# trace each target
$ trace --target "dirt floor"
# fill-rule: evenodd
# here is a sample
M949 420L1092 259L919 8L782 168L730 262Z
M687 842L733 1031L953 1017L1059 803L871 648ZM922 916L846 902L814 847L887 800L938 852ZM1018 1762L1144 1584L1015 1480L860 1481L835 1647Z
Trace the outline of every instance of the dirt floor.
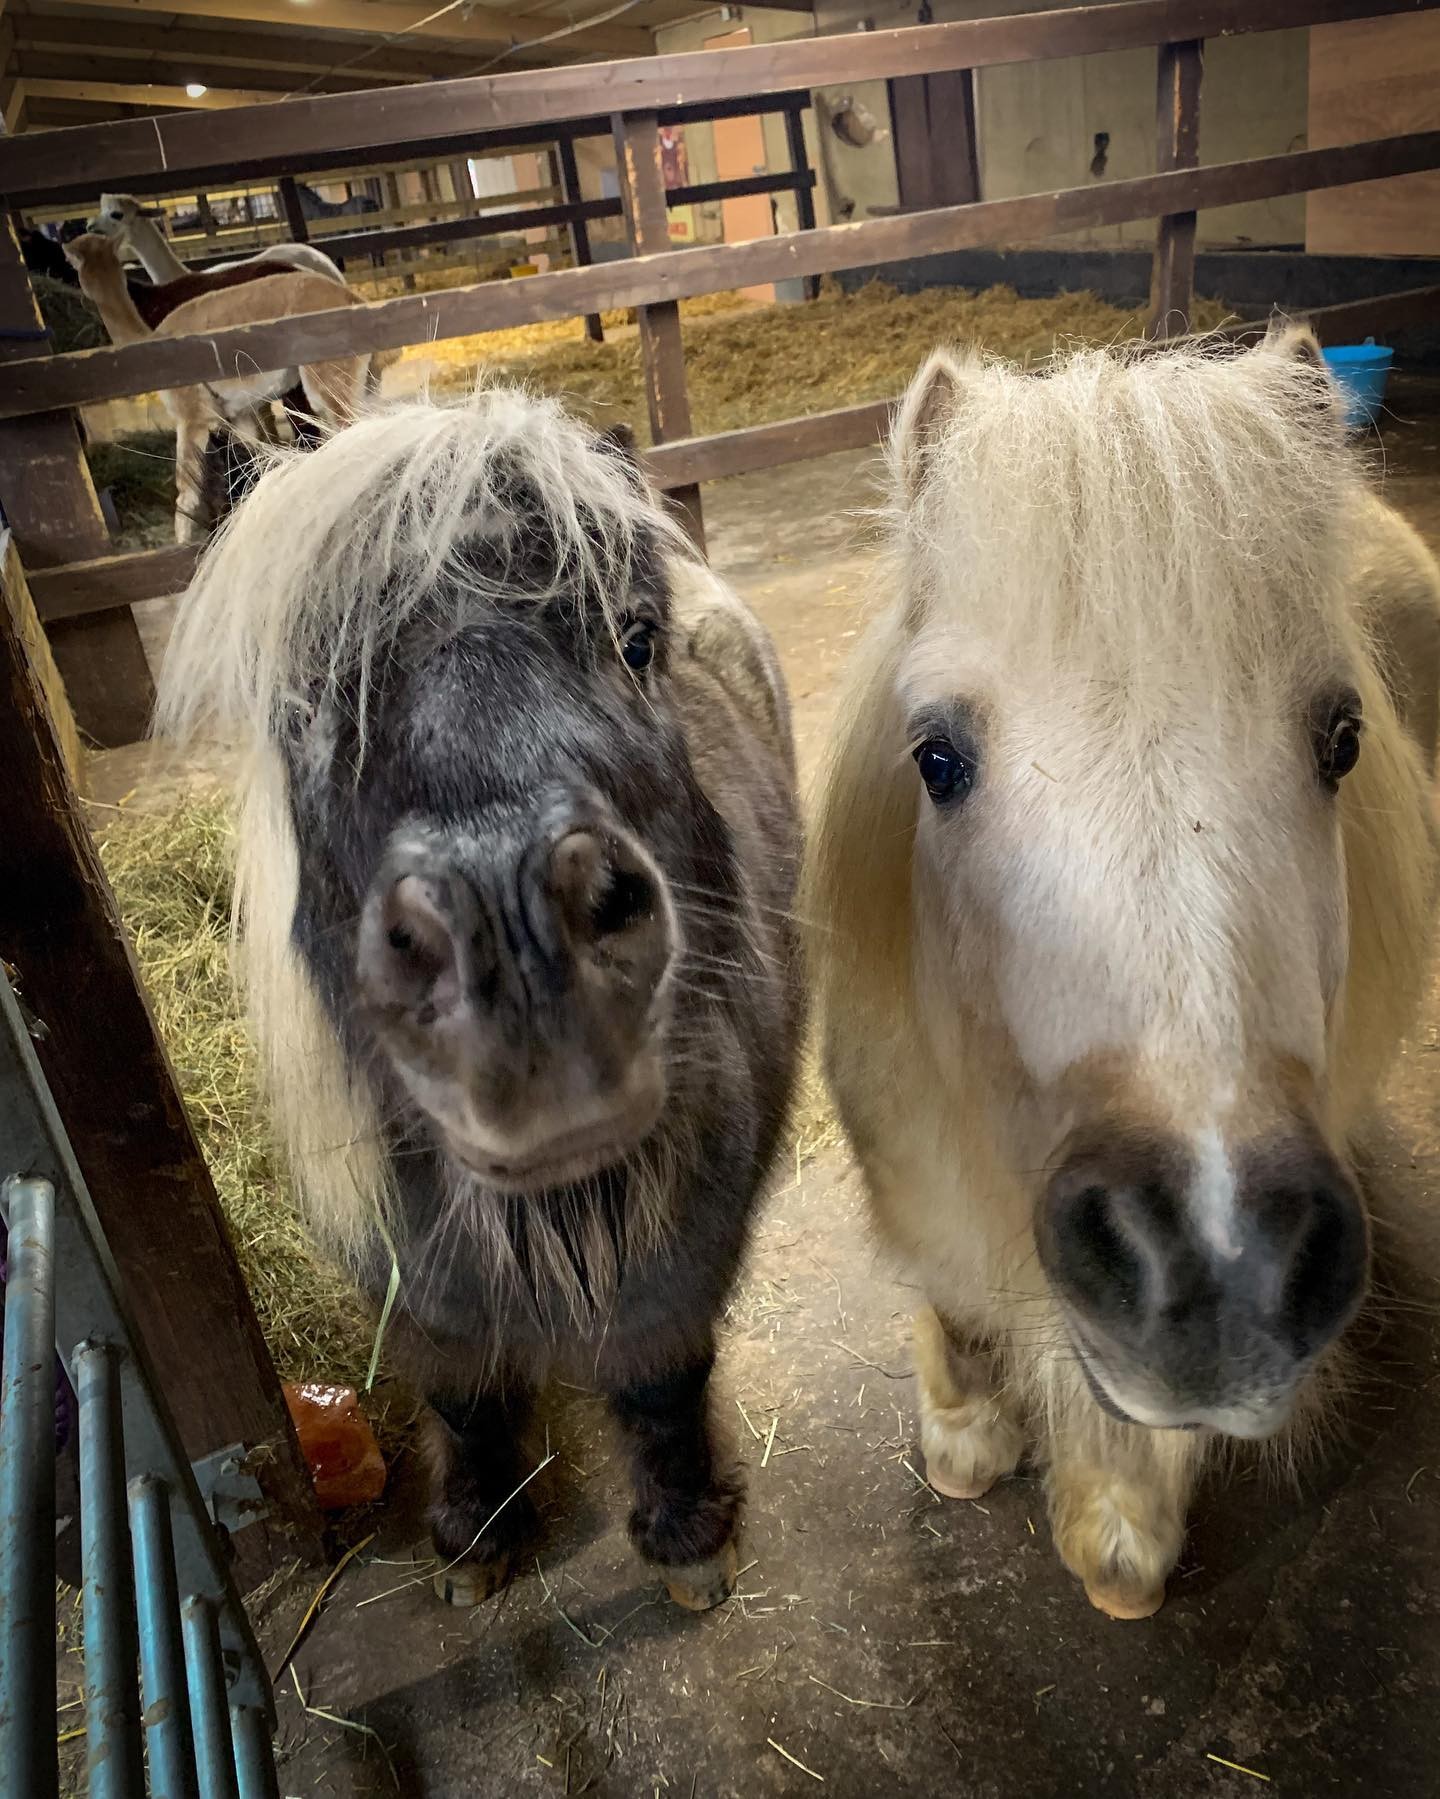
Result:
M415 1469L402 1464L370 1540L336 1583L280 1690L281 1794L461 1799L526 1793L753 1799L760 1795L946 1793L989 1799L1230 1793L1419 1795L1440 1785L1435 1717L1440 1674L1440 1374L1435 1282L1410 1270L1360 1328L1368 1371L1333 1450L1284 1491L1247 1474L1201 1492L1185 1557L1164 1610L1146 1623L1114 1624L1092 1611L1052 1550L1038 1479L1023 1472L978 1503L941 1501L923 1483L906 1325L913 1298L871 1251L856 1174L841 1150L781 1171L726 1331L717 1401L750 1482L739 1591L721 1610L698 1618L672 1607L626 1546L623 1472L593 1396L558 1389L534 1449L544 1529L532 1563L500 1598L470 1613L447 1608L432 1595ZM874 503L873 459L845 455L706 489L711 553L775 631L793 690L803 766L811 771L823 747L836 679L882 571L862 509ZM1395 1079L1368 1179L1424 1205L1440 1190L1440 998L1435 996ZM1402 384L1384 435L1391 495L1440 547L1440 388ZM149 777L129 751L97 762L97 798L113 800ZM146 631L163 639L166 609L151 608Z

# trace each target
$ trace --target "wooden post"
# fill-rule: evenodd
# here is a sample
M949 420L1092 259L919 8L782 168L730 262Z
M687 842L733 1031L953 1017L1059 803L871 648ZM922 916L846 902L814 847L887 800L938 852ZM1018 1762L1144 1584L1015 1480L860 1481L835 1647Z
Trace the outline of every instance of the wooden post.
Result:
M57 412L0 423L0 509L13 532L25 566L34 570L107 555L112 546L85 457L75 413ZM109 748L141 740L146 731L154 701L153 684L136 624L128 607L75 618L50 627L51 647L80 730L95 743ZM48 340L12 222L7 218L0 227L0 362L48 354Z
M562 196L565 203L578 204L583 197L573 138L567 135L557 139L555 153ZM575 266L588 266L593 262L587 221L575 220L568 227L572 256ZM585 315L585 335L588 340L597 344L604 342L603 324L599 313Z
M800 104L785 107L783 115L791 170L798 175L810 172L804 130L804 109ZM816 217L813 187L801 186L796 191L797 225L800 230L813 230L816 225ZM814 300L819 295L820 277L811 275L803 278L802 290L806 299Z
M295 178L289 175L280 176L278 184L279 196L287 228L293 242L305 243L309 241L308 225Z
M294 1555L318 1556L321 1538L313 1492L217 1199L151 1016L110 889L69 776L43 695L7 607L0 607L0 837L8 853L0 894L0 956L14 967L21 998L39 1022L35 1048L188 1457L194 1460L241 1442L273 1512L236 1536L237 1575L243 1591Z
M620 189L630 247L637 258L657 254L669 248L665 192L656 112L648 111L613 115L612 124ZM636 307L652 439L657 444L692 435L678 302L668 301ZM668 497L680 512L698 547L704 548L703 520L698 484L671 489Z
M1203 40L1190 40L1159 46L1157 72L1157 173L1199 166L1200 97L1203 69ZM1152 271L1150 336L1161 338L1188 334L1193 303L1197 213L1190 211L1162 216L1159 223Z

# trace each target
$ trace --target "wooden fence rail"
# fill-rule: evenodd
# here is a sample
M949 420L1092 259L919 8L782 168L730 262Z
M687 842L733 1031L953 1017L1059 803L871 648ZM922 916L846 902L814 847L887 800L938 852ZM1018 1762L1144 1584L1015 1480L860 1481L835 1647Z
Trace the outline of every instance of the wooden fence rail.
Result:
M265 370L623 307L652 307L724 289L840 271L960 249L1029 242L1056 234L1384 178L1440 166L1440 130L1189 169L1030 196L937 209L728 244L657 253L505 283L407 296L203 334L171 337L54 357L26 358L9 364L0 398L0 420L229 377L243 370Z

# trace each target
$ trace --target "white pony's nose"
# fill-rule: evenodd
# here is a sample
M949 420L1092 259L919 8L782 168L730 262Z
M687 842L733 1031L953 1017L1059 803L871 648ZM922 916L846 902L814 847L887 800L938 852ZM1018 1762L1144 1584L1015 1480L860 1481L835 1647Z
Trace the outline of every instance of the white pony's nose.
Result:
M1063 1303L1081 1358L1103 1402L1138 1422L1168 1426L1203 1424L1240 1436L1262 1435L1283 1423L1300 1377L1351 1319L1363 1291L1369 1258L1364 1210L1352 1180L1314 1132L1302 1129L1243 1147L1231 1156L1234 1184L1224 1230L1217 1228L1214 1193L1207 1190L1207 1171L1182 1141L1144 1130L1108 1131L1074 1146L1049 1184L1036 1217L1042 1265Z

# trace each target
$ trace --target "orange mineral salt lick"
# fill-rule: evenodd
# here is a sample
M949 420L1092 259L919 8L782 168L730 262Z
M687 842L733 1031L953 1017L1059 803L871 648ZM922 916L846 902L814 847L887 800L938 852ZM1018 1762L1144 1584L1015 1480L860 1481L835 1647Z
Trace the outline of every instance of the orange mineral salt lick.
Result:
M313 1382L286 1383L283 1392L310 1470L319 1505L325 1509L338 1509L377 1500L385 1487L386 1466L370 1426L360 1410L354 1388Z

